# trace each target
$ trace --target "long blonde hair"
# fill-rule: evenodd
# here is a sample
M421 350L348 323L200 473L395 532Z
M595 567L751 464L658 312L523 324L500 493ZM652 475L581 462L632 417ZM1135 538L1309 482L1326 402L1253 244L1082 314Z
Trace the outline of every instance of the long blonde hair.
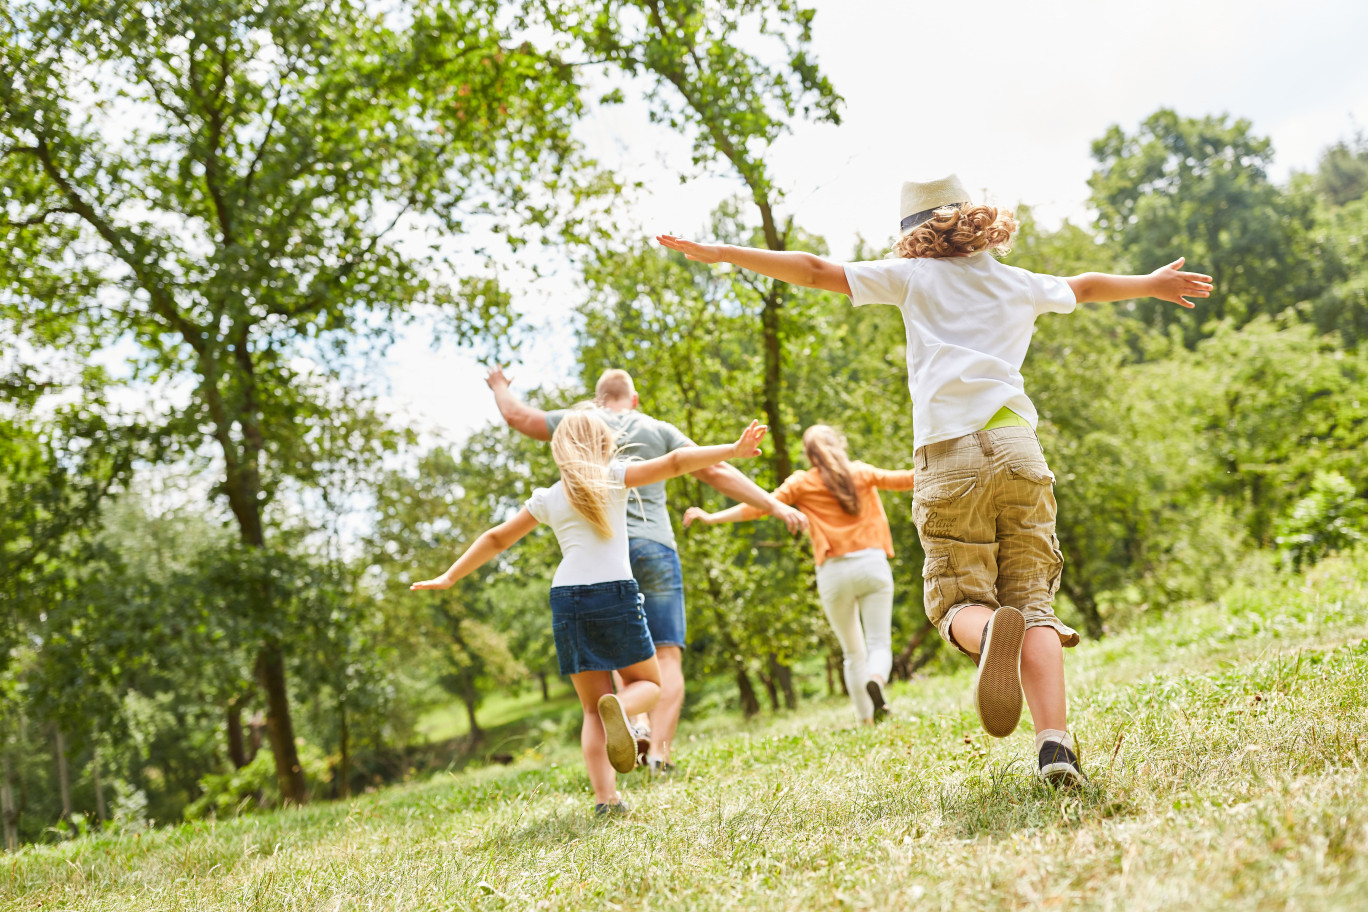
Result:
M575 408L567 413L557 427L551 439L552 455L560 471L565 494L572 508L587 520L602 538L609 538L613 535L609 517L611 492L616 487L609 478L609 465L620 454L614 434L602 417L587 408Z
M837 500L844 512L853 516L860 513L860 496L855 481L853 469L846 452L847 443L843 435L829 425L812 425L804 432L802 440L805 455L809 462L817 471L826 488Z
M1012 238L1018 227L1013 211L985 205L966 205L962 208L952 206L937 209L933 216L901 237L894 246L894 253L903 258L935 258L964 256L984 250L991 250L1002 256L1010 251Z

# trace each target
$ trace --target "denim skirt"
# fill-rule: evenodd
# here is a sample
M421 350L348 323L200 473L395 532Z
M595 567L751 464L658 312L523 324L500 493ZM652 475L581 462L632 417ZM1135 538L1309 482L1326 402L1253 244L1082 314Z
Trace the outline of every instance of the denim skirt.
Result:
M550 591L553 632L560 672L566 675L589 671L610 671L624 668L652 657L655 653L636 582L629 579L582 585L552 587Z

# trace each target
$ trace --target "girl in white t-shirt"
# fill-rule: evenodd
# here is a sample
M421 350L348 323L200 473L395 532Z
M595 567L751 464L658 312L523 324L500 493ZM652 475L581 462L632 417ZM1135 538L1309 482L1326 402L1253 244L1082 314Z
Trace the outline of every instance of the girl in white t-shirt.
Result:
M660 673L637 587L630 568L626 518L627 490L703 469L728 459L755 457L768 427L753 421L735 444L681 448L654 460L625 462L610 427L592 410L575 410L566 415L554 433L550 445L562 478L550 488L537 489L515 517L482 534L439 578L413 583L410 590L446 589L513 545L541 522L552 526L563 555L553 579L550 596L554 639L561 673L570 676L583 707L582 751L592 784L598 815L627 812L616 790L614 770L626 773L635 767L638 749L627 716L649 711L660 697ZM619 671L625 686L613 694L612 671Z
M662 245L705 263L727 262L787 283L847 294L855 305L878 303L899 306L904 319L917 477L914 517L927 559L923 571L928 615L943 637L977 663L972 698L986 732L1003 738L1017 728L1024 694L1035 724L1040 777L1059 786L1085 782L1067 726L1062 647L1076 645L1079 635L1055 616L1051 603L1060 581L1062 558L1055 532L1054 480L1035 436L1037 417L1020 372L1038 315L1071 312L1077 304L1154 297L1192 308L1184 296L1207 297L1212 289L1210 276L1180 271L1182 258L1147 275L1123 276L1089 273L1067 278L1039 275L1000 263L989 251L1005 253L1017 226L1010 211L975 204L954 175L938 181L903 184L900 234L891 259L842 265L805 253L695 243L670 236L657 237Z

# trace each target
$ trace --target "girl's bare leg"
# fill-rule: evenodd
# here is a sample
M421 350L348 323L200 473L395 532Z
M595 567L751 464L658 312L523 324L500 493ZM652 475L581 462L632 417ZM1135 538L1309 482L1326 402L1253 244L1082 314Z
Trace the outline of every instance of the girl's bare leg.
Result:
M604 728L598 712L599 697L613 692L612 676L607 671L590 671L571 675L571 681L581 702L583 714L581 740L583 756L593 789L596 803L601 804L615 803L619 800L616 789L616 773L610 763L606 752Z
M657 658L653 656L648 659L619 670L623 685L617 695L627 715L631 717L650 710L655 707L661 696L661 673Z

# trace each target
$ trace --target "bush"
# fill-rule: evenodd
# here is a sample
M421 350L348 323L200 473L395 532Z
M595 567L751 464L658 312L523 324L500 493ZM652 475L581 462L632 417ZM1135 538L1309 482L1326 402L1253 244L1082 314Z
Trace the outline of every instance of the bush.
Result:
M1276 539L1285 563L1295 570L1314 563L1331 553L1349 548L1368 539L1368 507L1358 495L1352 484L1340 474L1320 472L1315 476L1310 494L1296 503L1288 515L1278 522Z

